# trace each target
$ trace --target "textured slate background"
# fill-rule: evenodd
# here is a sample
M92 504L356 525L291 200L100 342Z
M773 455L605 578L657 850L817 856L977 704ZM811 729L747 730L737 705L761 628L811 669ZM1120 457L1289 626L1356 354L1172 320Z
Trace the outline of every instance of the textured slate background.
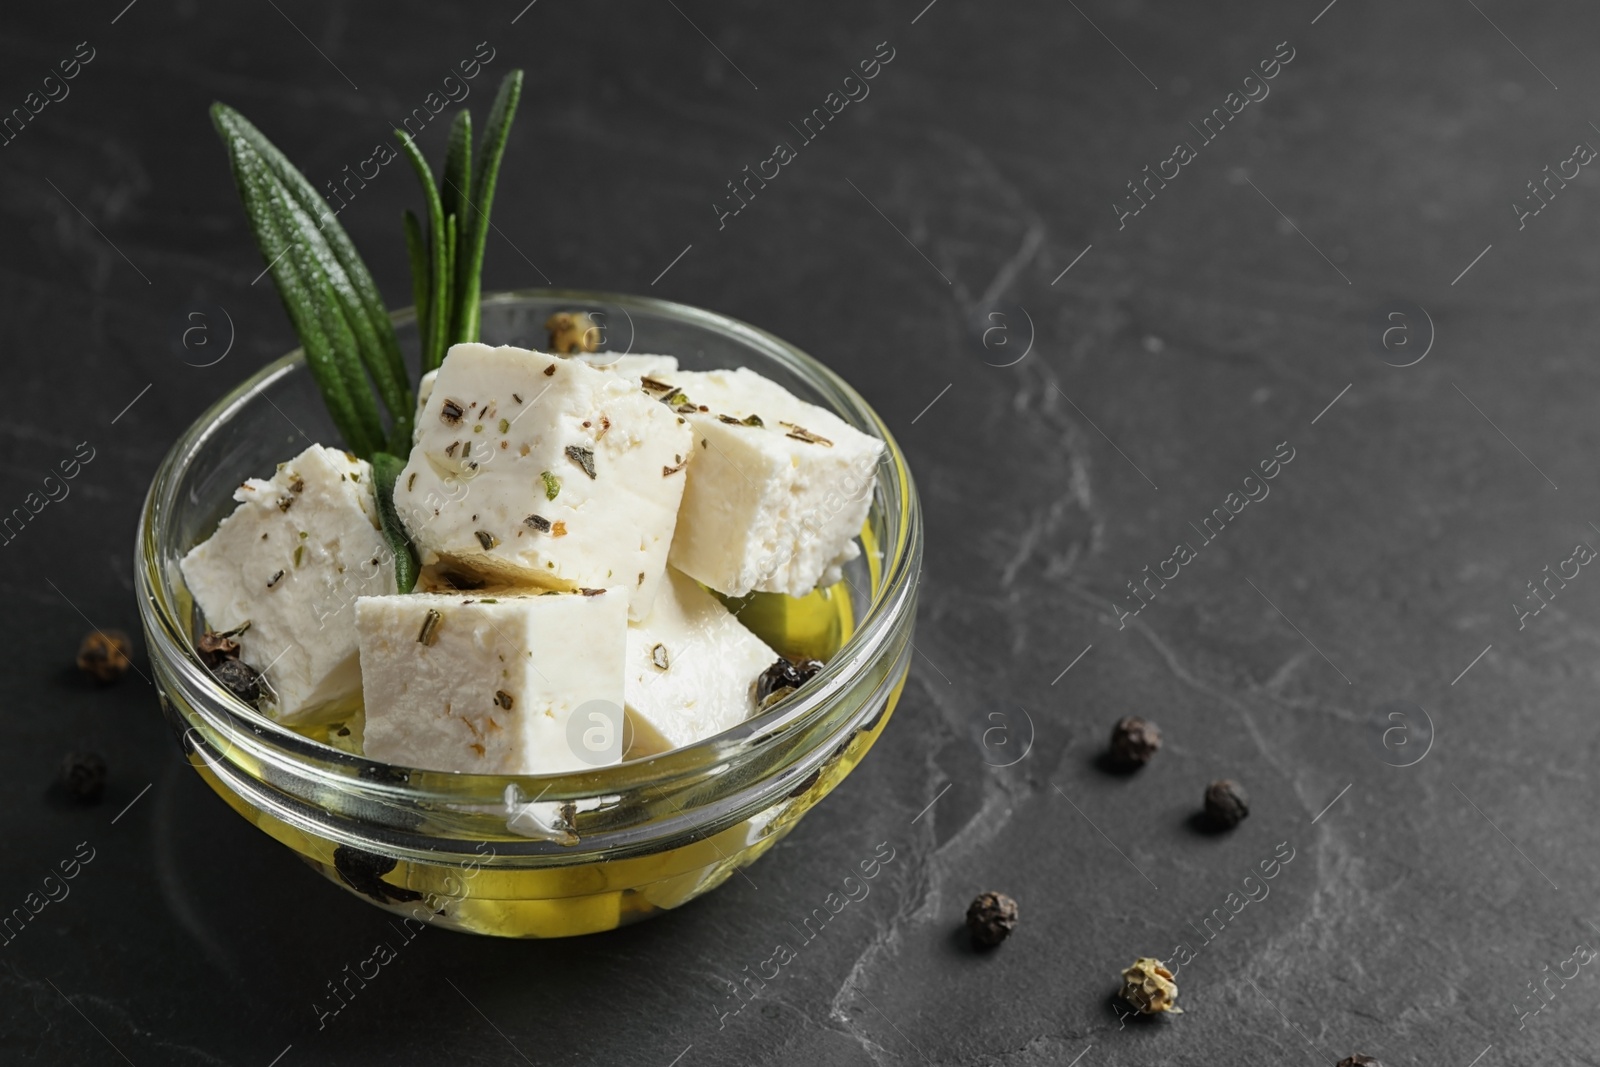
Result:
M0 956L0 1058L9 1064L532 1063L1325 1064L1361 1049L1392 1065L1596 1063L1598 968L1564 962L1600 939L1593 773L1600 580L1585 570L1519 630L1525 585L1596 537L1595 179L1585 171L1521 229L1511 203L1596 131L1595 10L1579 3L1176 2L767 4L719 2L461 5L99 0L8 8L0 36L0 109L11 109L85 39L96 58L0 155L0 347L11 370L0 446L0 506L9 511L83 440L96 452L70 489L1 550L7 683L0 730L0 911L14 907L85 840L96 858ZM469 104L514 63L530 73L488 251L488 286L564 285L656 293L759 322L835 365L893 425L918 475L930 528L916 663L893 729L854 777L751 873L677 913L615 934L562 943L499 943L428 931L320 1032L312 1005L327 982L389 935L385 916L330 886L224 808L184 766L141 678L96 692L70 666L88 623L136 629L130 546L145 485L172 438L224 388L292 343L247 233L204 108L220 97L252 117L319 182L358 162L482 40L496 51ZM834 124L721 230L712 203L885 40L896 57ZM896 851L884 874L738 1016L727 990L882 841ZM1127 582L1157 564L1282 441L1296 458L1154 601L1119 629ZM1113 203L1285 40L1296 58L1122 230ZM412 177L391 165L342 216L394 303L409 302L397 214L417 201ZM1195 956L1179 973L1185 1017L1121 1026L1111 1000L1121 966L1185 943ZM1167 750L1137 779L1103 775L1094 763L1112 720L1137 711L1166 728ZM1020 899L1024 925L998 953L974 956L957 930L969 896L994 886ZM86 745L108 755L114 786L99 808L63 805L47 788L62 751ZM1237 833L1206 837L1188 824L1206 780L1228 774L1249 784L1257 810ZM1194 928L1283 843L1295 858L1208 942ZM1386 355L1411 367L1387 366L1367 330L1393 299L1415 303ZM229 355L178 341L196 310Z

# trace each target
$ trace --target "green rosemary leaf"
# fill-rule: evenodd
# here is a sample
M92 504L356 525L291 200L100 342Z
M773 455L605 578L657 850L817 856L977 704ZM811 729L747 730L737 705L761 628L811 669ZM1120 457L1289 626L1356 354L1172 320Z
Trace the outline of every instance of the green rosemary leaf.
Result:
M441 197L447 218L455 216L458 247L467 237L470 206L466 203L472 180L472 124L470 112L462 109L453 120L442 178ZM447 337L447 345L475 339L462 336L464 309L459 299L463 289L457 276L456 257L452 256L446 276L452 291L452 315Z
M446 237L442 204L431 170L414 141L406 131L396 130L395 134L423 189L427 204L429 223L430 288L429 329L422 347L422 373L437 369L443 358L448 325L451 291L445 280Z
M393 497L396 481L406 465L406 461L395 455L385 452L377 452L371 458L374 483L383 534L394 556L397 591L403 594L414 591L418 573L418 559L397 512Z
M492 106L474 167L468 207L471 216L464 227L460 260L457 270L458 285L455 300L459 313L458 340L479 340L481 313L480 305L482 264L498 173L521 92L523 71L514 68L503 79Z
M210 110L213 123L226 144L239 139L251 148L300 209L311 216L348 281L348 288L364 324L363 334L376 339L377 351L362 356L369 367L382 365L383 371L374 371L374 380L398 385L398 392L392 388L385 393L385 402L395 420L410 419L415 404L407 386L408 377L391 320L373 277L329 206L288 158L247 119L222 103L215 103Z
M311 311L315 316L343 380L353 409L363 426L364 440L351 449L365 459L384 445L384 433L376 402L359 357L360 346L327 270L327 249L306 235L305 224L308 220L289 199L280 183L271 186L271 211L275 214L279 231L289 242L288 250L280 264L289 264L298 274L298 281L309 293Z
M451 125L440 187L441 204L446 218L453 214L460 218L466 218L466 207L463 201L471 184L473 135L471 113L464 109L456 114Z
M288 226L297 254L303 251L316 265L325 302L321 311L330 324L330 337L342 352L355 352L392 417L392 437L409 442L415 402L406 378L394 376L383 353L382 345L368 318L362 312L360 302L348 275L341 266L314 219L285 195L281 217ZM363 408L370 400L370 388L356 367L350 374L353 399ZM287 193L280 181L279 189Z
M450 285L450 280L454 277L459 253L461 234L457 215L446 215L446 251L443 270L440 275L440 282L448 289ZM448 333L444 339L442 356L448 352L448 347L458 341L454 333ZM455 307L452 299L450 318L453 323L459 316L459 308Z
M426 243L418 217L407 208L403 213L403 223L412 279L413 304L419 337L426 339L429 335L428 311L431 305L431 283Z
M338 430L352 449L363 456L374 452L382 436L374 408L370 422L351 392L352 377L363 391L367 388L351 353L338 350L326 332L318 305L323 296L306 270L303 253L296 255L292 242L291 228L281 216L289 198L258 152L243 138L227 137L226 142L236 185L262 255L266 258L281 300L302 342L308 366L319 387ZM371 393L366 391L367 407L371 407ZM357 375L349 374L353 364Z

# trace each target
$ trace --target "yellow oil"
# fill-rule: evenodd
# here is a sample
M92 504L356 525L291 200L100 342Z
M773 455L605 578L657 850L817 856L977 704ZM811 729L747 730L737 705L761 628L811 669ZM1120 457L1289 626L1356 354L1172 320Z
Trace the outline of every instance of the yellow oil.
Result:
M849 585L842 581L829 587L819 588L801 599L770 593L753 593L741 598L733 598L714 593L743 624L775 650L791 660L828 660L852 634L854 623Z

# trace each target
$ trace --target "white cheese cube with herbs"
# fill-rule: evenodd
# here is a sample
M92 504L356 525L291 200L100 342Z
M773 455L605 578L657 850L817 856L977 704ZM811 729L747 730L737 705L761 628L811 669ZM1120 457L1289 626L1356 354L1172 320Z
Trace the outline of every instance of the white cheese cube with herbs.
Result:
M637 756L656 754L706 739L743 721L756 710L755 688L758 677L780 657L745 627L723 604L689 577L670 567L647 620L629 625L627 637L626 704L634 735L630 752Z
M665 355L643 354L628 354L618 355L614 353L598 352L581 357L587 362L638 381L640 378L673 373L678 370L679 363L676 357Z
M417 594L364 597L356 605L365 705L363 744L367 758L421 769L488 774L567 773L621 761L627 607L624 591L511 596Z
M669 559L672 565L717 591L736 597L756 590L802 597L859 552L854 543L869 509L883 444L822 408L799 399L779 385L745 368L700 372L682 372L643 380L642 388L687 417L694 430L694 453Z
M281 722L292 724L337 719L361 701L354 604L358 597L396 592L393 556L381 533L369 465L336 449L314 446L282 465L270 480L249 479L233 494L239 505L207 540L194 548L179 563L184 579L209 628L220 633L249 625L237 638L242 661L263 673L270 693L261 706Z
M436 369L423 374L419 381L417 392L417 406L414 420L413 439L413 445L421 438L422 416L432 392L438 373Z
M467 343L451 347L420 416L418 437L395 489L395 504L424 565L439 561L497 583L558 589L615 588L628 600L632 618L646 617L663 573L683 490L693 436L684 417L651 400L627 377L573 360L522 349Z

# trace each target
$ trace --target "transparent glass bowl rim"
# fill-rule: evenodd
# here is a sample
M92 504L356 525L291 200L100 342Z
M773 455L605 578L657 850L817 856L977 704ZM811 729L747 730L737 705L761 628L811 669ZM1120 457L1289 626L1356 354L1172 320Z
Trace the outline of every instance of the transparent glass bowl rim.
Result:
M483 306L554 300L651 312L718 332L773 359L824 395L831 409L852 426L883 441L873 508L881 512L886 542L875 547L882 557L882 579L851 635L798 696L705 741L655 757L582 771L535 775L485 775L409 770L407 780L394 789L412 801L499 804L512 786L526 798L541 796L557 801L669 787L680 780L714 774L775 735L808 726L840 709L835 697L850 690L852 680L880 656L894 653L886 647L914 607L923 532L915 488L904 456L884 421L848 383L820 361L771 333L719 313L653 297L562 289L524 289L485 294ZM257 370L202 413L175 442L156 471L142 510L136 546L136 587L151 654L184 680L200 717L230 743L269 763L293 762L301 773L336 784L358 777L368 789L384 779L393 766L343 752L304 736L246 705L220 685L195 654L160 555L159 533L178 480L191 458L203 450L218 426L272 383L305 363L303 349L297 348ZM390 312L396 327L415 322L413 307Z

